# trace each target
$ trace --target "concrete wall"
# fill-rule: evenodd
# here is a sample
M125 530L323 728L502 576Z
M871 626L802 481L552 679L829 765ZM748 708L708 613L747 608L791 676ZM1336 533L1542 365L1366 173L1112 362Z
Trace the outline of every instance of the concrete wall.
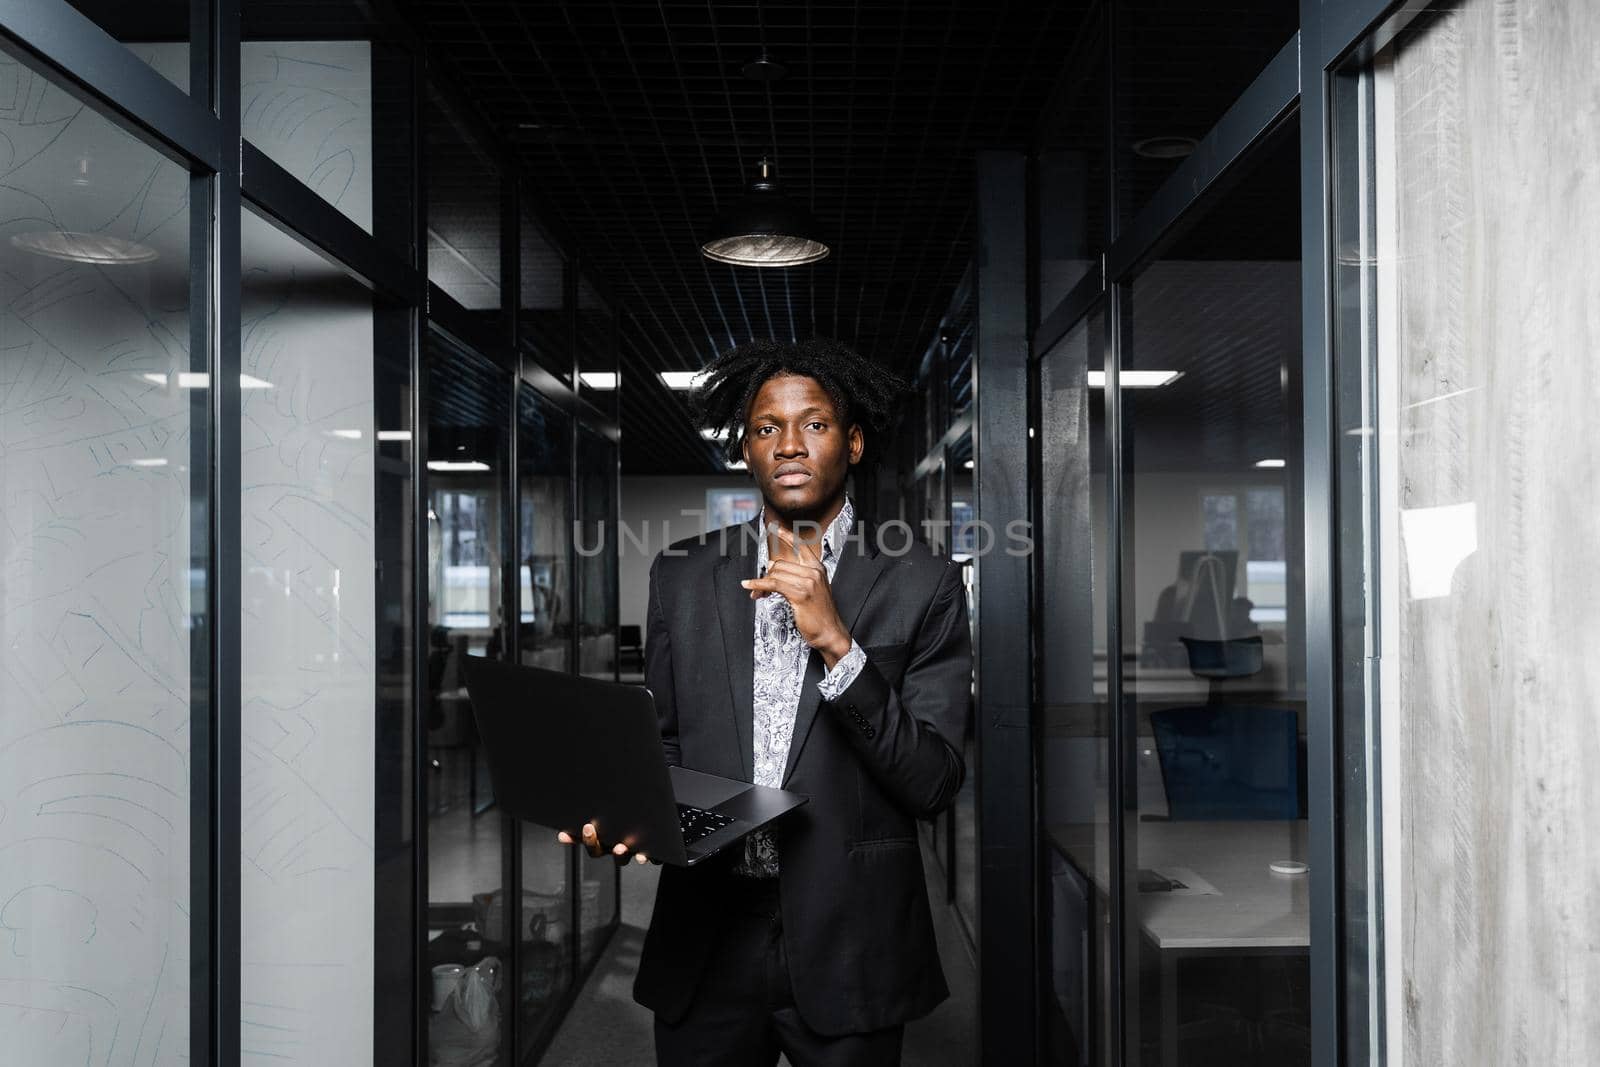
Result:
M1393 142L1378 153L1395 168L1387 187L1398 246L1379 257L1380 297L1393 312L1388 343L1379 351L1387 382L1384 521L1394 552L1385 560L1391 613L1382 715L1397 727L1398 751L1384 751L1400 804L1386 813L1384 832L1401 837L1384 942L1401 955L1402 981L1388 990L1407 1064L1594 1064L1600 1053L1600 838L1594 827L1600 804L1600 570L1593 559L1600 540L1600 324L1594 289L1600 269L1600 148L1599 7L1560 0L1461 0L1395 54L1390 100L1380 100L1380 123L1393 122Z

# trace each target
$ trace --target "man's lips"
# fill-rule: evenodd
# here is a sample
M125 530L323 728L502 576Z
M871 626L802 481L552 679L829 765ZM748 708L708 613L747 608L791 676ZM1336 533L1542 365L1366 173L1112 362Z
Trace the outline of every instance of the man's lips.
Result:
M811 478L811 473L804 468L797 465L785 465L776 470L773 477L775 482L782 486L791 487L803 484Z

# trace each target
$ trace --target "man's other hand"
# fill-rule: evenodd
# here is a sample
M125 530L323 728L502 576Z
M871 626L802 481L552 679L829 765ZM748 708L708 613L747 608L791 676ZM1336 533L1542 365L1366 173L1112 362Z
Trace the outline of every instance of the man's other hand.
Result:
M608 848L602 845L595 823L584 823L581 833L581 841L592 857L598 857L609 852L619 865L626 863L630 854L639 865L651 862L644 852L633 852L627 844L619 841ZM558 831L557 838L561 844L571 845L576 841L569 831Z

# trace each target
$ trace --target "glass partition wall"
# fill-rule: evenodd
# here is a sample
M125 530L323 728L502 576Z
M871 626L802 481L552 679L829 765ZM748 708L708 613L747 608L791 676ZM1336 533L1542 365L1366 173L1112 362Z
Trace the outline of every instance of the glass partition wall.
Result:
M1034 764L1035 768L1038 1051L1046 1063L1078 1065L1313 1064L1313 954L1308 732L1303 354L1299 127L1288 115L1297 99L1293 9L1202 13L1142 2L1086 6L1076 62L1041 123L1033 179L1037 308L1030 389L1036 411ZM1176 109L1157 105L1170 81L1155 68L1169 61L1210 71ZM1203 19L1206 41L1241 19L1225 53L1173 38L1190 19Z
M616 408L593 406L519 354L522 333L539 352L574 351L575 315L565 268L582 250L552 240L522 246L518 230L541 225L514 166L471 143L471 107L426 87L427 49L403 24L356 3L31 1L0 12L6 55L4 260L10 293L0 320L0 545L0 772L1 1027L18 1062L425 1063L442 1038L517 1063L533 1060L615 922L615 866L581 876L574 858L531 830L520 850L484 771L458 677L462 656L490 655L576 671L583 625L597 664L616 620L614 543L587 561L593 610L578 616L574 442L580 431L605 443L590 451L588 515L615 516ZM496 1021L467 1034L432 1009L432 964L470 964L501 956ZM585 279L588 350L614 360L614 302L592 270ZM520 309L500 300L501 278L529 278ZM465 184L448 170L470 158L445 143L482 155ZM433 196L419 178L442 167Z

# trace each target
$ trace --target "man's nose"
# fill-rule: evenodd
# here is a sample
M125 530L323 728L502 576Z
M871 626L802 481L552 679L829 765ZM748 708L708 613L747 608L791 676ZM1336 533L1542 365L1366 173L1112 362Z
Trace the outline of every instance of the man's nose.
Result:
M791 458L805 455L806 451L803 434L799 432L798 427L779 431L780 435L776 446L775 455L785 458Z

